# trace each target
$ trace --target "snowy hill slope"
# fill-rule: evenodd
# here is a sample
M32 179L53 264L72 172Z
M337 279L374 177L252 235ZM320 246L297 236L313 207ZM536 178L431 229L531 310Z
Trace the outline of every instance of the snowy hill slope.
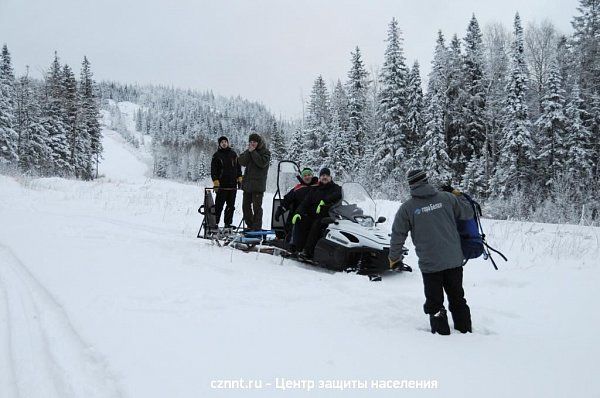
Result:
M596 340L600 322L594 306L600 280L600 232L596 228L493 221L484 223L491 241L507 254L511 262L501 264L498 273L484 260L470 261L465 270L465 290L473 315L473 335L433 336L428 331L428 320L422 312L423 297L420 273L393 275L376 284L356 275L330 273L276 257L219 248L195 238L201 219L196 211L202 195L199 186L149 178L148 164L113 131L104 130L105 159L99 168L104 177L91 183L56 178L22 179L0 176L0 397L134 397L341 396L446 396L527 397L600 396L596 359L600 353ZM439 388L426 390L277 390L276 379L436 380ZM212 390L212 379L259 379L266 383L262 390ZM391 218L399 204L381 202L382 214ZM417 265L412 250L407 263Z

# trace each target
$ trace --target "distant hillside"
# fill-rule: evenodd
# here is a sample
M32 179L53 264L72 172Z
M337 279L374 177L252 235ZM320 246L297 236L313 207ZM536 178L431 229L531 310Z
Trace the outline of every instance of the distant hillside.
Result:
M210 157L216 148L216 141L219 136L226 135L234 148L240 150L245 147L247 137L250 132L257 132L269 140L276 134L282 134L280 124L264 105L237 97L228 98L214 94L210 91L185 90L160 86L147 85L143 86L122 84L113 82L103 82L99 84L102 101L102 107L110 111L109 100L132 102L140 106L134 117L136 131L152 135L152 150L154 161L154 174L159 177L176 178L196 181L209 174Z

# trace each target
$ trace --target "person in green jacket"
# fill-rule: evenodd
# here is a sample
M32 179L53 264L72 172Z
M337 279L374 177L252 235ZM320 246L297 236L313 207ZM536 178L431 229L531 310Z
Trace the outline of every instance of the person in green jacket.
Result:
M247 228L251 230L261 230L263 213L262 204L265 191L269 165L271 160L271 154L262 137L255 133L249 135L249 140L248 149L238 156L238 161L241 166L245 167L242 185L243 195L243 205L242 203L243 217Z

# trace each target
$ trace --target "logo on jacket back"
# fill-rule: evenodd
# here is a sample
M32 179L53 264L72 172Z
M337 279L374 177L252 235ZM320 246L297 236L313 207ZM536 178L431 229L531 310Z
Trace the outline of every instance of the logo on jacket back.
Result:
M431 204L427 206L420 208L415 209L414 213L415 215L419 215L423 213L428 213L428 212L442 208L442 203L437 203L435 204Z

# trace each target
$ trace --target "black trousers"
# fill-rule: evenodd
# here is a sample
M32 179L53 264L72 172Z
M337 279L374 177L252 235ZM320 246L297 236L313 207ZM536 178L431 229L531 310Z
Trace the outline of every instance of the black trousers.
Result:
M464 297L463 280L463 266L433 273L422 273L423 278L426 301L424 305L424 312L431 315L435 314L442 309L444 309L444 290L448 298L449 305L449 309L452 314L455 326L458 324L466 324L470 325L470 310Z
M252 192L243 192L243 203L242 207L243 211L243 217L246 224L247 228L254 230L258 230L262 229L262 222L263 212L262 205L264 193Z
M322 233L323 229L322 221L323 217L313 217L307 216L306 218L301 220L295 227L294 238L294 243L296 250L301 251L303 250L307 255L311 257L313 256L315 247Z
M224 217L224 221L225 225L232 225L233 221L233 216L235 208L235 203L237 191L235 188L227 189L218 189L216 193L215 208L216 224L218 225L220 220L224 205L226 204L225 212Z

